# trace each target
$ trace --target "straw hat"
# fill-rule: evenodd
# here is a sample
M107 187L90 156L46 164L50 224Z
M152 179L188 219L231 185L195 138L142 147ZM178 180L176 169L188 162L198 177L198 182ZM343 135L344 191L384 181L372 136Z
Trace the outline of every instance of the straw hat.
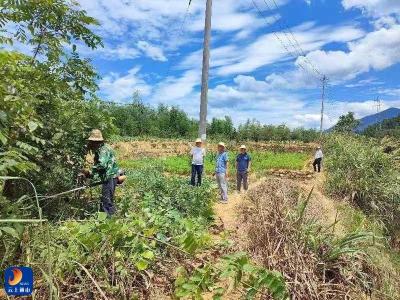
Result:
M225 144L226 143L220 142L219 141L218 146L221 146L225 148L226 147Z
M241 149L246 149L246 146L245 145L241 145L240 148Z
M196 143L202 143L202 142L201 138L197 138L195 142Z
M90 137L89 135L88 141L95 141L100 142L104 141L102 134L102 132L98 129L93 129L91 132Z

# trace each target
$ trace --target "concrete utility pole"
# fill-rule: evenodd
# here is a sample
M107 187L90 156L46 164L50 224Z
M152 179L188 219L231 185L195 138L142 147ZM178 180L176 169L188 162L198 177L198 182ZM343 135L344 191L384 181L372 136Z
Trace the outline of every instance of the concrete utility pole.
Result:
M208 94L208 86L209 68L210 50L209 50L211 35L211 26L212 4L212 0L207 0L206 4L205 19L204 41L203 50L202 80L201 85L201 97L200 108L199 135L204 142L206 139L207 116Z
M324 112L325 93L325 90L327 81L327 77L324 75L322 79L322 89L321 106L321 113L320 130L320 134L322 137L323 130Z

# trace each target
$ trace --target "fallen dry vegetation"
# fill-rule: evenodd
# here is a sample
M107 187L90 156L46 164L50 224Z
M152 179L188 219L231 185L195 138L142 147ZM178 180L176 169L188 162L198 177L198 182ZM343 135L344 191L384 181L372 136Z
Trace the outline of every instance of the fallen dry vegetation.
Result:
M379 293L374 291L379 289L379 280L378 271L369 263L369 259L364 250L371 242L371 234L360 232L349 233L344 237L335 237L331 229L321 226L305 213L309 197L299 201L299 186L290 180L270 178L264 181L248 193L248 200L239 207L240 212L240 236L244 237L242 247L252 255L263 267L280 271L284 276L293 299L346 299L346 297L357 298L362 296L374 294L378 300Z
M188 154L189 150L188 142L189 143L193 144L193 141L183 140L172 140L151 139L147 140L118 141L113 144L114 149L118 151L120 159L128 159L146 157L164 157ZM267 151L290 152L309 152L316 147L316 143L288 142L247 142L247 146L250 151ZM242 142L229 141L227 144L228 151L236 150ZM217 148L217 143L211 142L206 145L208 151L213 151Z

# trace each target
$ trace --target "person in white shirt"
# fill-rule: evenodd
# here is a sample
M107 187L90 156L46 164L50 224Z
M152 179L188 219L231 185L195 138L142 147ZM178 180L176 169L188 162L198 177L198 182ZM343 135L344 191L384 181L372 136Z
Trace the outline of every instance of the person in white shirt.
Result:
M195 142L196 147L192 147L192 148L190 152L192 159L191 181L191 185L195 186L199 186L201 185L202 177L204 162L204 158L206 154L205 150L202 146L202 140L198 138ZM197 184L196 181L196 176L197 178Z
M317 172L317 169L319 173L321 170L321 164L323 157L323 153L321 147L317 147L317 149L315 153L313 165L314 171Z

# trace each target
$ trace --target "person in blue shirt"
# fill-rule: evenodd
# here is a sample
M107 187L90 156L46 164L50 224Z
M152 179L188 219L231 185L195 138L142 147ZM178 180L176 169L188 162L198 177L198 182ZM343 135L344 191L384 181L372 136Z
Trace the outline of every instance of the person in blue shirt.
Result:
M228 155L226 151L226 148L224 143L220 142L218 145L218 152L216 162L216 166L214 174L212 174L216 176L216 179L220 193L221 199L221 203L227 204L228 200L228 184L227 184L229 169Z
M249 154L247 152L246 147L245 145L241 145L240 149L240 153L237 155L236 160L237 187L237 191L240 192L242 183L243 181L243 187L245 191L248 189L248 173L250 172L251 162L251 158Z

